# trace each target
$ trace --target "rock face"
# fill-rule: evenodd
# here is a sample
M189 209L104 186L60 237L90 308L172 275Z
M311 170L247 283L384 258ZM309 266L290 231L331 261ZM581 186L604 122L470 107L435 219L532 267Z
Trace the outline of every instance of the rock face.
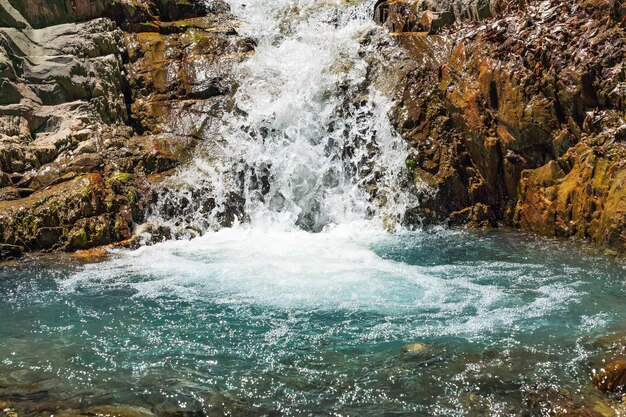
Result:
M392 31L404 49L404 57L391 65L397 80L391 91L398 103L393 119L398 129L411 145L412 154L407 163L418 182L430 186L422 199L421 216L431 221L446 221L451 224L508 225L550 236L577 237L610 247L621 253L626 252L626 171L625 74L626 35L624 29L626 5L614 0L576 0L440 2L435 5L421 0L387 1L377 3L375 17ZM447 22L440 21L445 13L453 15Z
M375 6L375 19L386 26L392 32L436 32L446 26L469 19L478 20L496 16L502 13L520 9L526 5L527 0L379 0Z
M182 0L78 0L74 1L0 0L0 81L0 257L13 257L24 251L62 249L83 249L131 238L135 223L141 221L155 181L189 157L197 144L211 134L211 124L222 112L235 85L229 76L231 67L254 49L251 42L238 36L227 6L218 0L209 2Z
M622 253L626 252L626 134L625 3L615 0L378 0L374 17L392 32L405 51L401 59L389 60L390 89L398 104L391 117L413 150L407 164L418 189L425 190L419 212L407 218L461 225L506 225L546 235L587 239ZM238 35L227 5L219 0L0 0L0 258L19 256L22 251L87 248L128 239L149 205L154 184L191 156L196 145L212 137L214 129L236 86L229 70L255 48L252 42Z

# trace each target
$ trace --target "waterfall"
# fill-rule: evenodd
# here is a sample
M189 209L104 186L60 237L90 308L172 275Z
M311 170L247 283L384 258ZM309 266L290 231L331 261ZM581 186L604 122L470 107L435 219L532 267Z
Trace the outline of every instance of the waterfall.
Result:
M236 68L237 89L233 109L224 116L216 138L206 143L191 163L179 170L160 194L156 209L147 223L167 227L183 237L240 223L272 223L282 228L319 232L338 225L367 220L391 230L399 226L406 207L417 204L402 189L407 177L405 165L407 146L390 125L388 115L393 103L370 85L370 63L381 59L369 36L383 36L370 19L374 1L316 0L230 0L232 11L242 24L240 31L257 42L256 52Z

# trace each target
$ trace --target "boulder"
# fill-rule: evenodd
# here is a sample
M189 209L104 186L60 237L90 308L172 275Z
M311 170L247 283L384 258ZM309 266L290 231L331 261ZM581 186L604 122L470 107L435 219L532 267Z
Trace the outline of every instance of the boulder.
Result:
M413 343L403 346L401 350L405 353L423 353L429 350L429 346L423 343Z
M0 260L10 260L18 258L22 255L23 249L22 247L16 245L0 244Z

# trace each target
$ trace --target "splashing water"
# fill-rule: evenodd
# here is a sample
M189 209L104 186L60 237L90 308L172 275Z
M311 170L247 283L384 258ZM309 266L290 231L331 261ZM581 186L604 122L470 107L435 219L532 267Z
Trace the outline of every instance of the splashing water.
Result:
M368 218L385 219L390 227L401 221L404 210L411 202L409 193L399 191L406 174L403 170L407 154L406 146L390 126L387 114L392 103L368 85L368 66L363 56L376 57L375 47L364 45L362 41L374 27L371 21L372 0L353 5L342 1L236 1L232 2L233 11L244 23L243 32L257 41L256 53L238 67L236 77L240 84L235 97L236 109L225 116L216 142L167 185L177 191L167 191L162 198L161 209L150 221L189 230L214 230L248 220L253 224L266 222L317 232L335 225ZM169 218L162 214L166 211L175 213Z
M573 394L577 400L622 413L590 384L589 363L598 363L615 340L625 340L624 263L582 250L577 245L506 233L439 230L389 233L390 225L401 224L404 211L417 205L404 183L407 148L390 126L387 115L392 103L370 86L369 64L379 59L373 43L364 41L375 30L369 19L374 1L352 2L323 0L231 0L233 11L245 25L240 30L257 41L257 52L237 68L236 109L225 116L216 138L166 184L171 191L163 192L149 223L177 231L176 238L203 234L191 240L171 240L131 251L117 249L106 262L83 265L62 260L22 267L0 267L0 403L9 398L21 415L294 416L507 416L548 415L528 406L538 402L531 392L555 386Z

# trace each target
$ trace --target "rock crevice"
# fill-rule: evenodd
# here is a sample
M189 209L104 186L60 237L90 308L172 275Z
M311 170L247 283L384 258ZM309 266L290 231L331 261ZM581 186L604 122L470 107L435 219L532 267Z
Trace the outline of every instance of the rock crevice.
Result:
M548 236L579 237L623 253L626 249L626 173L625 73L626 35L624 31L625 4L611 0L440 2L435 5L421 0L389 1L378 2L375 18L390 30L404 50L404 56L390 70L401 74L391 93L398 102L393 118L398 129L410 144L413 154L407 163L414 171L414 177L437 192L423 196L422 216L429 221L446 221L451 224L506 225ZM436 30L418 23L425 14L441 14L442 10L455 11L450 22L439 22Z

